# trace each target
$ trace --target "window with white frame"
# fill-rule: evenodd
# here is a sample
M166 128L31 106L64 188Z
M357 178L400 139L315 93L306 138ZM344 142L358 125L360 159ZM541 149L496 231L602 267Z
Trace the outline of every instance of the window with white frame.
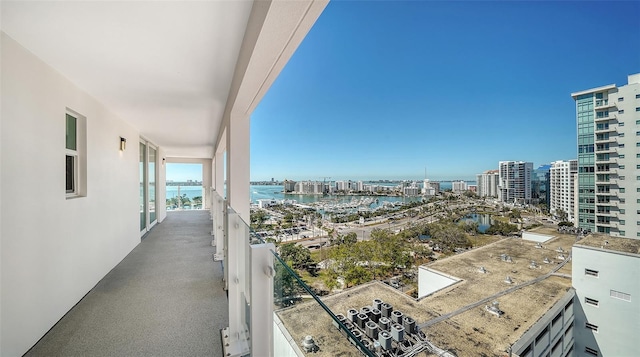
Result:
M67 113L66 116L66 191L67 195L77 195L78 175L78 170L77 170L79 158L77 144L77 118Z
M86 196L86 119L82 116L68 109L65 116L66 139L65 137L65 166L66 178L65 191L67 198Z

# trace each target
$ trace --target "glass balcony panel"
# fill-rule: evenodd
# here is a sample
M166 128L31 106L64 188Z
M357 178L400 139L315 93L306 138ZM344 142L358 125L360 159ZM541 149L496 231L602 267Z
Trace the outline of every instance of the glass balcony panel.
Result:
M227 244L230 240L234 240L234 244L238 244L239 249L242 253L234 257L235 263L239 267L236 278L241 288L242 302L245 308L241 310L242 316L242 321L244 321L251 332L250 300L251 294L251 275L250 248L249 243L250 235L250 231L249 227L240 216L233 208L229 207L227 209L228 214L227 218L228 224ZM225 255L225 263L229 263L226 254ZM227 270L228 265L225 265L225 270Z
M376 356L371 350L374 344L374 340L366 336L364 332L354 325L342 314L337 315L333 313L280 257L274 253L275 274L274 279L274 319L277 326L274 330L274 348L276 353L292 352L297 351L308 356L352 356L362 355L374 357Z

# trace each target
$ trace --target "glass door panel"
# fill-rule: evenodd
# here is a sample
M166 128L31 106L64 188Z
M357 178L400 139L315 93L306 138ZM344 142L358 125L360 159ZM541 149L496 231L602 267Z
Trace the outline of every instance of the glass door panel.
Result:
M155 148L149 146L148 169L148 197L149 221L152 225L156 220L156 160L157 152Z
M146 179L145 161L146 155L146 146L144 143L140 143L139 169L140 187L140 231L146 231L146 200L146 189L145 185Z

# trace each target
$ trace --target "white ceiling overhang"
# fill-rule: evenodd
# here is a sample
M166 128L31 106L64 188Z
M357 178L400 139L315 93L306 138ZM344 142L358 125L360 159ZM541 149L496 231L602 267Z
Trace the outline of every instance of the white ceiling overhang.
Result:
M246 110L252 110L295 50L326 5L327 1L259 1L255 7L253 1L2 1L1 25L4 32L101 102L117 115L139 130L141 135L164 148L167 157L211 157L226 113L234 109L227 106L245 105ZM251 55L238 67L241 47ZM244 37L247 31L252 32L248 44Z

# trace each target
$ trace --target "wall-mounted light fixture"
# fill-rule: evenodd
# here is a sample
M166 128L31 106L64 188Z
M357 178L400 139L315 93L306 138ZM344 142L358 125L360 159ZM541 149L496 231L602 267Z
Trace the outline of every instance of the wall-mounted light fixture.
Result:
M122 137L120 137L120 151L124 151L126 148L126 139Z

